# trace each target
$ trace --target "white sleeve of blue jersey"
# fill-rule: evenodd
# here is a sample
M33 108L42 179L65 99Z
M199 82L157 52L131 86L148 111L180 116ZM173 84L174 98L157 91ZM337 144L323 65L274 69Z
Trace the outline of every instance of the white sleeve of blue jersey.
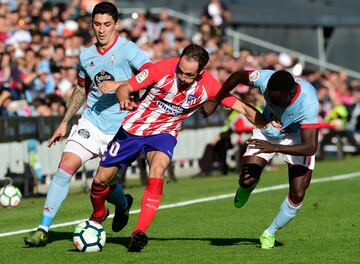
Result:
M252 86L258 88L263 95L270 77L275 71L271 70L254 70L249 76L249 81Z
M138 70L142 67L141 66L150 61L149 57L134 43L130 41L126 44L125 51L125 53L126 59L131 67Z

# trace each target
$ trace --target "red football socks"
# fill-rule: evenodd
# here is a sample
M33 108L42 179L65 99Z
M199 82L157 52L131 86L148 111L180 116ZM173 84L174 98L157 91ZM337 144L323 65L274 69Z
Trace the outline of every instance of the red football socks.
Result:
M93 207L94 210L92 216L96 218L102 218L106 212L105 201L106 198L110 191L109 185L103 185L97 184L93 181L91 188L91 192L90 197Z
M140 214L137 225L134 230L134 232L139 230L145 233L156 214L161 201L163 188L164 180L159 178L149 178L148 183L145 189L144 193L142 197L141 208Z

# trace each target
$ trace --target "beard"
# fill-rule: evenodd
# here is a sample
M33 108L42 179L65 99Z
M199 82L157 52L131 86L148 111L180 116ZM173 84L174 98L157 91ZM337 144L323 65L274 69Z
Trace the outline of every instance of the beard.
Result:
M179 91L180 90L184 90L189 88L192 83L188 83L179 79L178 77L177 79L177 83Z

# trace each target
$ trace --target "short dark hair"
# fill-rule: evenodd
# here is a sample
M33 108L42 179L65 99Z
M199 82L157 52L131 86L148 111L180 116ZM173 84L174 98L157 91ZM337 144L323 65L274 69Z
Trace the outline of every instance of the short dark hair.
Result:
M198 72L199 72L204 69L207 64L209 60L209 55L207 51L202 47L198 45L194 44L191 44L186 47L185 48L181 54L180 58L184 57L182 56L187 56L191 58L195 61L198 62Z
M32 105L35 107L33 108L37 108L44 105L46 106L50 106L49 105L44 98L36 97L38 98L34 98L32 101Z
M290 73L284 70L279 70L272 74L269 80L266 88L272 91L282 91L291 92L295 89L296 85L294 78Z
M117 22L119 18L119 14L117 9L115 5L109 2L100 2L94 6L92 14L92 20L93 20L96 14L109 14L114 19L115 23Z

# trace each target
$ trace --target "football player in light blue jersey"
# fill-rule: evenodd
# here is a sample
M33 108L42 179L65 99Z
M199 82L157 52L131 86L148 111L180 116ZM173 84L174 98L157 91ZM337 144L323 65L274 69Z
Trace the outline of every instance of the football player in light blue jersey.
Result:
M80 55L79 76L67 110L61 123L48 143L49 148L58 141L63 139L66 133L68 123L74 115L86 101L85 110L77 125L72 126L62 157L55 175L49 187L40 224L37 230L29 234L25 239L25 245L38 247L46 245L48 238L48 231L58 210L67 195L72 177L83 164L89 160L101 155L118 130L123 119L127 112L121 112L115 92L110 92L105 95L101 93L99 86L104 85L115 90L119 82L130 79L133 71L141 71L149 65L150 59L135 44L118 36L116 31L119 15L116 7L108 2L101 2L94 7L92 15L92 25L97 42L93 45L82 50ZM114 232L120 231L128 222L130 208L132 204L132 196L124 194L122 187L118 184L112 184L110 188L111 192L107 198L110 203L114 204L116 209L112 227Z
M243 164L239 182L239 187L234 199L235 207L240 208L246 203L251 193L257 185L263 169L269 160L277 153L283 153L285 161L288 165L289 177L289 192L281 206L279 212L271 224L260 237L261 247L267 249L275 247L275 234L295 217L303 202L306 190L310 183L315 163L315 154L318 144L318 110L319 104L315 89L311 84L301 78L294 78L288 71L256 70L254 71L240 71L232 73L223 85L215 100L204 105L203 112L206 117L215 111L217 106L222 99L229 95L230 91L240 83L258 88L264 96L267 105L262 116L269 121L275 120L281 125L281 129L271 126L254 130L243 158Z

